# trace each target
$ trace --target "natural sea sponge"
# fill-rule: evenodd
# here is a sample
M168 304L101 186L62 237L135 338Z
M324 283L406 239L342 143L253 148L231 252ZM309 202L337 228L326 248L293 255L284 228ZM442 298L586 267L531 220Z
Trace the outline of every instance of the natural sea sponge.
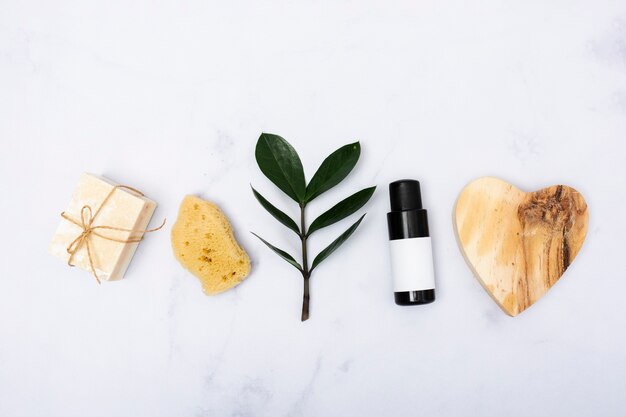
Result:
M230 224L217 205L188 194L184 199L180 207L177 220L172 229L171 236L172 246L176 259L190 272L200 279L204 292L208 295L214 295L225 291L241 283L248 275L251 269L250 260L247 254L236 241Z

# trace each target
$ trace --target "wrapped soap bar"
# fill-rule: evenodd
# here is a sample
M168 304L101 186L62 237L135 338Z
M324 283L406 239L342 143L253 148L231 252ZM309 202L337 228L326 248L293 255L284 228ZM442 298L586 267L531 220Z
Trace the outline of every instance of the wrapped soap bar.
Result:
M62 218L50 245L49 250L51 254L65 260L69 264L91 272L98 281L103 280L110 281L122 278L138 245L145 233L157 230L163 226L150 230L145 230L157 205L140 192L127 186L117 184L105 178L91 174L83 174L81 177L66 211L61 214Z

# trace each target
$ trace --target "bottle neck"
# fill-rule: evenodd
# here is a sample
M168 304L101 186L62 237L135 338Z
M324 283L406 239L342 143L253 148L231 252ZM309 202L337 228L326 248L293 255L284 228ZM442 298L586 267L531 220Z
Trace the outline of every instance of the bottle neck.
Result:
M425 237L429 237L429 233L427 215L427 211L424 209L414 209L416 210L394 211L387 213L388 230L389 238L391 240Z

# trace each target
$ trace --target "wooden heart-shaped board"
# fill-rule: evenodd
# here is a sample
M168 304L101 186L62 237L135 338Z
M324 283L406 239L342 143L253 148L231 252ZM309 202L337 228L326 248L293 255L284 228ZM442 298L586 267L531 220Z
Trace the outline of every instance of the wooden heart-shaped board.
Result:
M588 224L588 214L586 202L580 193L568 186L558 185L527 193L500 179L485 177L473 181L464 188L457 201L454 213L456 233L462 251L474 274L491 296L508 315L515 316L529 307L546 293L559 279L572 262L580 250L586 235Z

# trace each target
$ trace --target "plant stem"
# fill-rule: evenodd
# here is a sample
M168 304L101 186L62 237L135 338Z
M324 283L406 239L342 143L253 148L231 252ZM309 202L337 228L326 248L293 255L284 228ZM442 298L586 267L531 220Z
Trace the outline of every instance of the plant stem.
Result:
M309 303L310 299L309 292L309 278L307 277L308 278L304 278L304 284L303 301L302 310L301 321L306 321L309 317Z
M307 252L307 236L305 224L305 210L306 204L301 202L300 206L301 212L301 230L302 258L302 272L304 283L303 299L301 321L306 321L309 317L309 300L310 302L309 285L310 273L308 265Z

